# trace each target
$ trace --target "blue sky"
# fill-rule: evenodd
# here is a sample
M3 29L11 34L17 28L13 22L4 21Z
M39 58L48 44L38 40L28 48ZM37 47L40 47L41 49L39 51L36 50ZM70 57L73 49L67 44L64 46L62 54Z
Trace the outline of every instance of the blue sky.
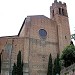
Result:
M29 15L44 15L48 17L50 17L50 8L51 4L55 1L53 0L0 0L0 36L8 36L17 35L25 18L26 17ZM66 2L67 3L67 7L68 11L69 19L70 26L71 34L75 33L74 29L75 30L74 26L75 28L75 17L74 13L75 15L75 10L74 9L75 5L74 0L72 3L72 0L61 0L62 2Z

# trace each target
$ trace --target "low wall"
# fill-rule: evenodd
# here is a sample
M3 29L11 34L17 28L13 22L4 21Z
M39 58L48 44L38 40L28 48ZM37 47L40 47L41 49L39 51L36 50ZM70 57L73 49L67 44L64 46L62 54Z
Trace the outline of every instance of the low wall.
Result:
M63 68L61 71L61 75L75 75L75 64L72 65L66 68Z

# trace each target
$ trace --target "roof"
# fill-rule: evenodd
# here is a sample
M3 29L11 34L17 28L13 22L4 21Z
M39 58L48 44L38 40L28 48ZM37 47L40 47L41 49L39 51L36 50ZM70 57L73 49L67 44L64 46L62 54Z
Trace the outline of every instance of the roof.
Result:
M29 17L33 17L40 18L44 18L51 19L43 15L32 15L30 16L26 16ZM27 18L25 18L21 27L19 31L18 36L20 35L21 31L24 26L25 22Z
M25 23L26 18L25 18L21 27L19 31L18 36L19 36L22 29Z

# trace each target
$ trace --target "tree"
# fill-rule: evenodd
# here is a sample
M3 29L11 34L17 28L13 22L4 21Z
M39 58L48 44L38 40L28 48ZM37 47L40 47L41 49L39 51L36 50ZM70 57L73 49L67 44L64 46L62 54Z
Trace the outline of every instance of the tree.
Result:
M50 53L49 57L48 68L48 70L47 75L52 75L52 57Z
M13 70L12 71L12 75L23 75L23 61L21 59L21 52L20 50L17 56L17 66L14 62Z
M56 75L56 68L57 70L56 65L56 58L54 61L53 71L53 75Z
M23 75L23 60L21 66L22 64L22 75Z
M21 58L21 52L20 50L17 56L17 75L23 75L23 64Z
M53 75L59 74L60 75L61 68L60 63L59 54L57 54L57 57L54 61L53 73Z
M12 72L12 75L16 75L17 73L17 67L15 63L14 64Z
M73 64L74 62L75 64L75 46L71 44L68 46L62 51L61 60L64 60L64 67L67 67Z

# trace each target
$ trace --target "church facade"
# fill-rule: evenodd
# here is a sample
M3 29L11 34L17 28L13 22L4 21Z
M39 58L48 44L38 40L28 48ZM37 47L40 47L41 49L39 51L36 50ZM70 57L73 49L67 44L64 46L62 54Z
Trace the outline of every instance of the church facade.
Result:
M22 54L23 64L24 62L23 71L23 75L46 75L47 73L48 61L50 53L51 53L53 60L56 58L58 52L61 55L64 48L68 45L69 45L71 40L70 35L69 22L68 18L67 7L66 3L62 3L61 1L57 2L59 1L55 0L53 4L52 2L52 6L50 6L50 18L46 17L47 16L41 15L27 16L25 19L19 32L18 35L14 36L0 37L0 44L1 60L1 75L11 75L11 74L13 63L16 63L17 59L18 50L19 52L20 50Z

